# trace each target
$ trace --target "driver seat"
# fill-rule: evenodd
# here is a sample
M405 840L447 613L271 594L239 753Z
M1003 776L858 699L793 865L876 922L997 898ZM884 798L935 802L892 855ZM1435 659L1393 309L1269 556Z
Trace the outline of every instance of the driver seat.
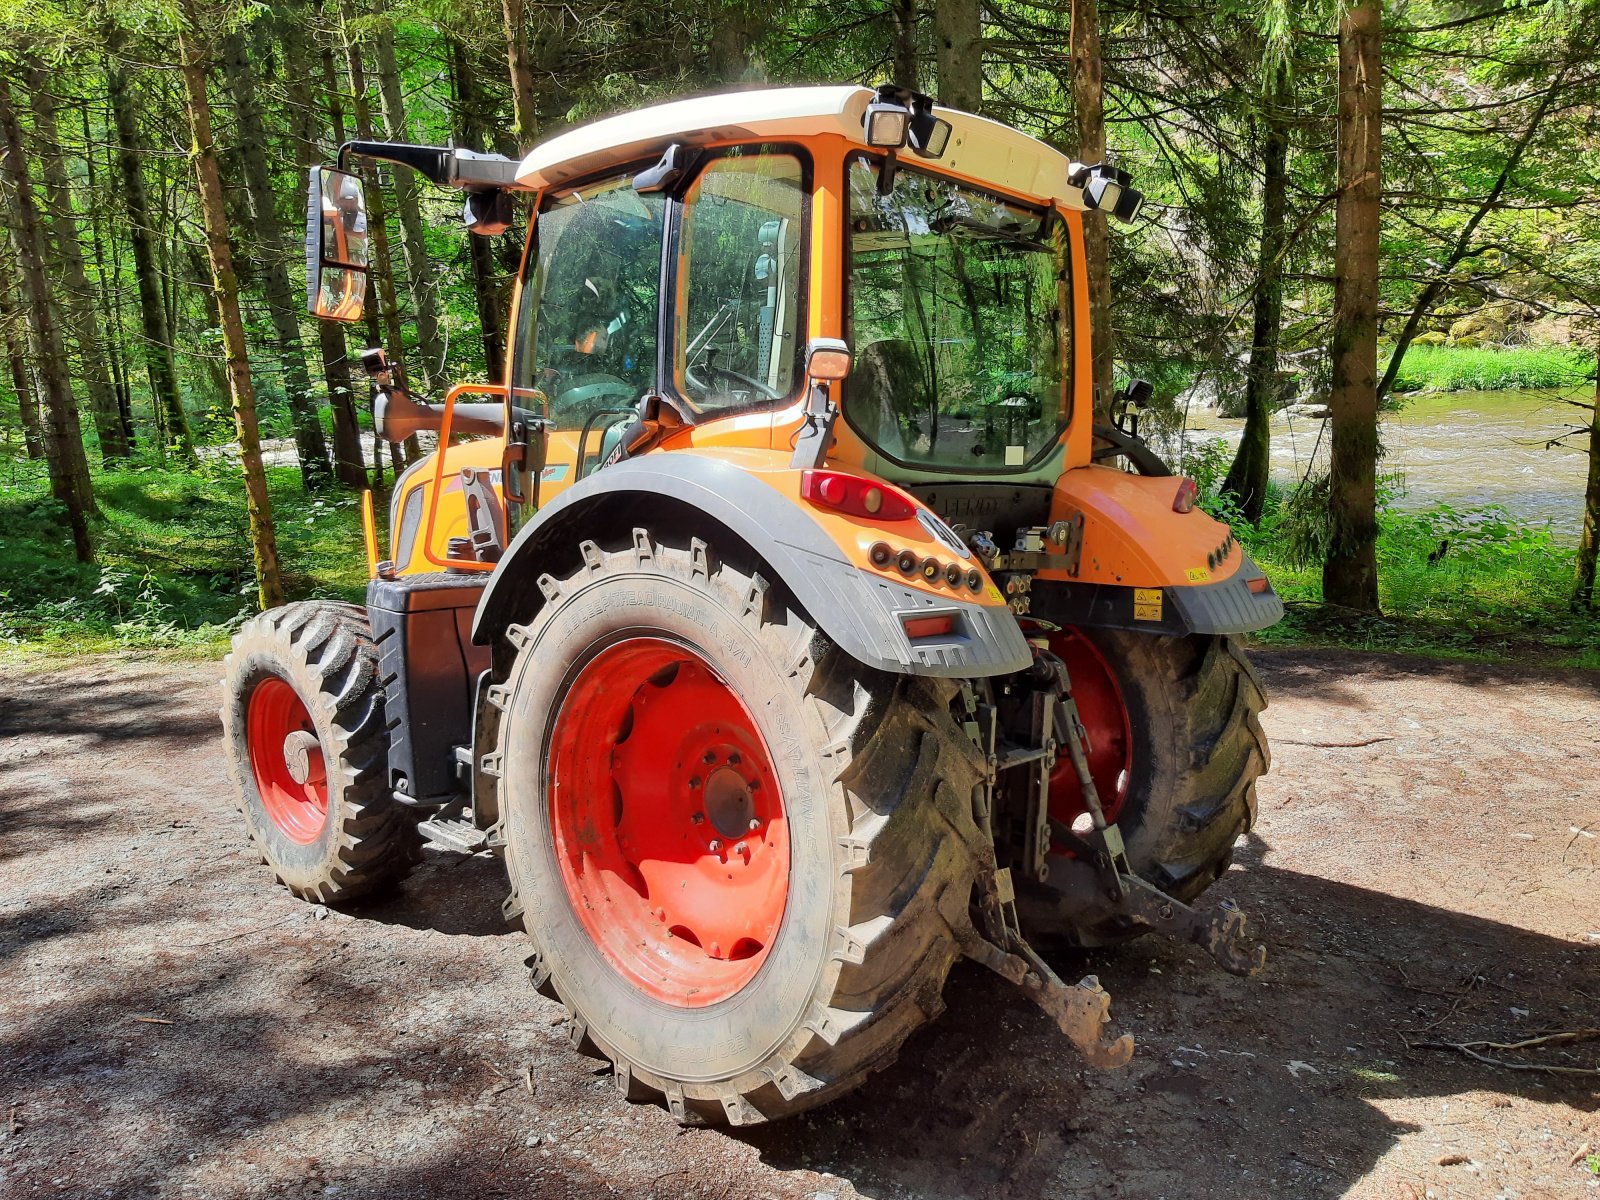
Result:
M916 414L930 410L932 399L925 368L912 341L901 338L887 338L870 343L857 355L848 380L848 389L852 420L876 446L893 455L903 455L907 449L907 434Z

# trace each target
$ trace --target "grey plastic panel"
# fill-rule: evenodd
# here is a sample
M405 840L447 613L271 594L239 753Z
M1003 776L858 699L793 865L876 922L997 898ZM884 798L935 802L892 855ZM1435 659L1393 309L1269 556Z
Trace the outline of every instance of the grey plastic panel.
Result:
M862 663L887 672L945 677L982 677L1024 670L1032 661L1031 649L1009 610L923 593L855 567L807 512L764 483L730 463L690 452L657 452L610 466L564 491L522 529L491 578L474 623L473 640L487 643L512 620L524 620L544 602L534 582L544 569L540 562L559 547L572 546L594 533L585 527L584 510L607 498L627 495L672 497L706 513L755 548L831 640ZM949 637L910 640L905 634L901 615L924 612L956 614L958 627Z

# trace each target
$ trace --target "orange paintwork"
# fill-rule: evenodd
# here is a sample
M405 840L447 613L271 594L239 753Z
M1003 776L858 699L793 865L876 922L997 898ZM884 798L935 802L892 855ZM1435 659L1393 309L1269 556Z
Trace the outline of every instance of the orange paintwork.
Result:
M1084 544L1079 573L1040 572L1040 579L1141 586L1185 585L1228 578L1243 561L1237 545L1212 569L1206 561L1228 538L1228 528L1198 510L1183 515L1171 511L1176 478L1146 478L1091 465L1093 378L1090 315L1082 213L1061 207L1072 266L1072 395L1063 398L1072 418L1062 436L1064 472L1055 487L1051 519L1085 515ZM806 502L799 495L801 473L789 467L790 448L804 421L804 400L800 399L770 411L741 413L684 428L663 441L658 452L708 453L731 463L805 508L858 568L931 594L994 605L1005 602L987 578L982 593L903 576L892 563L885 570L872 565L867 551L879 540L948 562L956 557L917 521L883 522L850 516ZM802 139L813 166L809 255L808 338L846 336L845 241L848 203L847 163L861 148L836 135ZM430 511L423 522L424 545L411 555L404 574L440 570L450 538L466 536L469 528L458 473L464 466L497 468L502 461L504 438L495 436L453 445L408 482L393 511L403 511L405 495L420 487ZM539 496L546 501L577 480L578 432L570 430L551 433ZM827 459L828 467L855 470L868 478L869 449L841 419ZM522 291L514 288L507 363L513 361ZM947 171L955 178L983 187L986 181ZM848 405L848 383L834 397ZM407 556L397 544L390 550L395 561ZM472 388L504 394L504 386ZM591 436L590 457L598 448Z
M1243 551L1235 544L1215 569L1208 567L1207 557L1228 539L1229 527L1197 509L1181 514L1173 511L1173 499L1181 481L1179 477L1143 477L1102 466L1085 466L1065 472L1055 485L1051 519L1070 519L1080 511L1085 517L1083 547L1078 574L1072 577L1061 571L1040 571L1039 579L1147 587L1204 583L1229 578L1243 562Z

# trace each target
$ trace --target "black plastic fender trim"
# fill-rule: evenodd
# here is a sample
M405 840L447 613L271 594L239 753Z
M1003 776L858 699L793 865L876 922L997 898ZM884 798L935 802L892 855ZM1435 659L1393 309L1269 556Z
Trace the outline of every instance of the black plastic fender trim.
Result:
M1283 617L1284 604L1269 582L1263 592L1252 591L1248 583L1264 578L1264 573L1245 555L1240 569L1230 578L1210 583L1146 589L1114 584L1094 584L1035 579L1032 585L1030 616L1057 624L1121 629L1170 636L1193 634L1238 634L1266 628Z
M1030 647L1009 610L915 590L858 568L806 511L734 464L700 454L666 451L621 461L565 489L521 529L490 579L473 623L473 641L491 643L511 621L525 621L545 603L536 581L555 550L592 536L583 519L585 511L607 499L669 497L705 513L755 549L828 638L863 664L889 673L962 678L988 677L1023 670L1033 661ZM950 635L908 639L903 622L906 614L948 613L956 618Z

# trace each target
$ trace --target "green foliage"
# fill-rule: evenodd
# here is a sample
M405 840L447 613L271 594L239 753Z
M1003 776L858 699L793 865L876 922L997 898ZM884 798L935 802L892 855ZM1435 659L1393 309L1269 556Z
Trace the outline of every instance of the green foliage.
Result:
M1600 626L1570 609L1575 552L1545 529L1519 522L1501 506L1467 511L1438 503L1419 511L1398 508L1402 495L1391 477L1380 477L1377 555L1382 616L1364 616L1321 607L1321 560L1325 542L1326 482L1315 479L1287 494L1271 492L1261 526L1234 525L1249 553L1268 573L1289 607L1284 621L1256 636L1270 645L1315 642L1466 657L1539 659L1569 666L1600 667Z
M94 529L99 558L95 565L76 564L42 472L28 471L0 488L0 558L8 567L0 599L0 645L52 652L77 652L122 648L175 648L204 653L220 652L235 626L253 610L255 590L246 517L236 462L211 457L192 474L149 464L96 474L95 485L103 516ZM314 498L301 491L297 470L279 467L267 469L289 595L360 599L365 583L357 500L353 496Z
M1525 388L1568 388L1593 378L1595 370L1594 352L1559 346L1531 346L1508 348L1413 345L1408 349L1394 383L1394 391L1404 393L1422 391L1486 391Z

